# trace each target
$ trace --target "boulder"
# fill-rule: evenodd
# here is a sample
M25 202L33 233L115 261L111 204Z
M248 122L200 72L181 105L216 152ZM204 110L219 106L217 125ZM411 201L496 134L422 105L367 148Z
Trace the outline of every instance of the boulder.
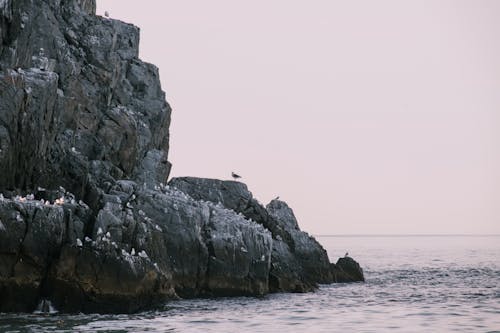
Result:
M342 258L339 258L336 264L332 264L331 269L333 273L334 278L334 282L361 282L365 281L364 274L362 269L360 265L351 257L346 256Z

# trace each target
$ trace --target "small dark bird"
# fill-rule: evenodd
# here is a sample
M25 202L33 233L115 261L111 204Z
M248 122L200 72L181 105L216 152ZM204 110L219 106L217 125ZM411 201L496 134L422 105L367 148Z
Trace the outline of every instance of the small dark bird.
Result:
M278 196L273 200L279 200L280 198L280 196Z
M105 11L104 15L105 13L105 17L109 18L109 16L110 16L108 11Z
M239 178L241 178L241 176L233 172L231 174L232 176L235 180Z
M346 252L344 257L348 257L350 255L348 254L350 253Z

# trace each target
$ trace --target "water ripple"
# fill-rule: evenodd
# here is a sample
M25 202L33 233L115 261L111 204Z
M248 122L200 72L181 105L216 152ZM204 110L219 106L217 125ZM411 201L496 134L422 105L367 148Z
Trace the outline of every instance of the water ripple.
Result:
M385 239L383 244L368 244L365 238L357 243L360 249L359 260L365 267L367 283L323 285L315 293L299 294L275 294L260 298L241 297L237 298L182 300L168 303L160 310L131 315L56 315L50 316L1 314L0 319L0 332L33 333L104 332L274 332L279 331L294 332L327 332L338 331L379 332L383 331L412 332L432 331L441 332L500 332L500 241L492 245L481 240L472 252L456 239L429 246L420 249L422 238L414 244L408 239L395 245L399 239ZM338 243L340 239L334 239L335 244L326 244L329 253L334 253L337 245L344 253L348 243L350 250L357 239L342 239L346 244Z

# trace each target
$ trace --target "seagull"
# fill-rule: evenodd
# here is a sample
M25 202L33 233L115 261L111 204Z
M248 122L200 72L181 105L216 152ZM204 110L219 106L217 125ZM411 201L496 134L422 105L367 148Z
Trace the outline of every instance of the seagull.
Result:
M104 14L105 16L105 17L109 18L109 12L107 11L106 10Z
M232 176L235 180L239 178L243 178L241 176L233 172L231 174Z

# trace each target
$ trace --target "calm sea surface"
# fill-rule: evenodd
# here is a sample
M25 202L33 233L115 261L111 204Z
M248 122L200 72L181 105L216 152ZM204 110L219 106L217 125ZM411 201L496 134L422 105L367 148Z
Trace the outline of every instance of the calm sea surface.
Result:
M53 316L0 314L0 332L235 332L459 332L500 332L500 236L408 236L378 237L351 236L347 237L316 237L327 249L332 261L347 252L364 267L367 283L324 285L316 293L298 294L275 294L260 298L228 298L213 300L190 300L167 303L163 310L132 315L99 315Z

